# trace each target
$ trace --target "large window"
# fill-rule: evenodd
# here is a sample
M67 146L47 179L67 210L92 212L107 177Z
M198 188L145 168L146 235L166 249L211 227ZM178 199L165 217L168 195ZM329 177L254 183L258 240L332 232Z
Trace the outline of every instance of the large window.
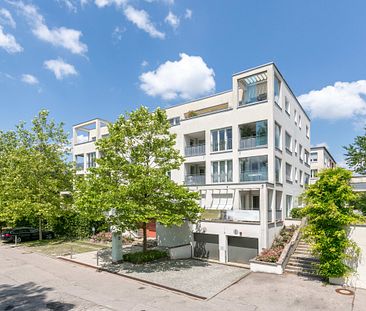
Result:
M286 96L285 99L285 109L286 113L290 116L290 103L288 98Z
M302 163L303 160L303 148L301 144L299 144L299 158Z
M226 160L224 161L216 161L212 162L212 181L213 183L232 182L232 160Z
M287 151L292 152L292 138L290 134L286 132L285 133L285 146Z
M308 151L304 149L304 160L305 164L309 165L310 163L309 152Z
M309 185L309 183L310 175L306 173L304 173L304 183L305 185Z
M255 156L253 157L249 157L241 159L240 160L240 181L244 182L253 181L264 181L268 180L268 157L266 156Z
M180 124L180 117L175 117L173 118L172 118L168 120L171 126L175 126Z
M265 121L260 121L241 125L239 128L240 130L240 149L248 149L267 145L267 138L268 134L267 125L267 120L263 120Z
M88 153L87 156L87 168L95 167L96 165L96 153L94 152L90 153Z
M290 216L290 212L292 208L292 196L290 195L286 195L286 217L289 217Z
M238 89L239 105L245 105L267 100L267 73L263 72L258 74L243 78L238 81Z
M281 130L281 126L276 123L275 124L275 147L281 150L282 150L282 141L281 137L282 135Z
M310 159L311 162L317 162L318 160L318 152L311 152Z
M296 139L295 138L294 145L294 151L296 157L298 153L298 144Z
M275 180L277 183L281 183L282 181L282 176L281 171L282 173L282 163L281 159L280 159L276 157L275 158Z
M291 165L288 163L286 163L286 181L291 182L292 182L292 165Z
M230 128L226 128L224 129L220 129L211 131L211 139L212 143L211 148L212 151L220 151L231 150L232 148L232 129Z
M78 171L83 170L84 170L84 154L80 154L75 156L76 168Z
M279 79L275 76L274 83L274 100L277 105L281 106L280 103L280 91L281 83Z

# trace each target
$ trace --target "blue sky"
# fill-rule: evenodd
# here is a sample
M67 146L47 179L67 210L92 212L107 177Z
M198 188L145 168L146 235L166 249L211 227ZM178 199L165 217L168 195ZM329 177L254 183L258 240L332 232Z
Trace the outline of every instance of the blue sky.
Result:
M325 1L316 0L306 1L249 1L117 0L43 0L35 1L0 0L0 129L9 130L20 120L29 120L42 108L50 110L53 117L66 123L68 131L73 124L98 116L113 121L119 115L140 105L165 107L195 97L231 89L231 74L266 62L274 61L312 118L311 144L326 143L337 160L343 161L342 146L351 143L356 135L363 133L366 113L366 36L366 1Z

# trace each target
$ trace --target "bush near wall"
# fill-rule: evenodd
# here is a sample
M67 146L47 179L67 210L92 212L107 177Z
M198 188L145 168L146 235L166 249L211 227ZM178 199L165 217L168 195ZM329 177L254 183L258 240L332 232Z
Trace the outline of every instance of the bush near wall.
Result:
M302 208L296 207L294 208L292 208L290 212L290 217L294 219L301 219L302 217Z
M142 252L128 253L123 255L123 260L126 261L136 264L140 264L153 261L164 258L168 258L168 255L166 251L156 250L147 250L146 252Z

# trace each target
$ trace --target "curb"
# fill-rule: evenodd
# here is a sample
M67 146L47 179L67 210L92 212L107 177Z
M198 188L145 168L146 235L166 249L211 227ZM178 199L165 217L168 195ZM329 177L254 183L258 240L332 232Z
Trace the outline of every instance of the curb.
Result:
M63 257L58 256L57 258L64 261L69 262L80 265L86 267L109 273L130 279L136 281L151 285L160 289L163 289L171 291L177 293L186 295L190 297L202 300L206 300L211 298L194 294L181 290L164 285L149 281L138 278L121 273L108 270L108 269L89 264L88 264L71 259ZM235 283L239 281L238 279ZM226 287L224 290L227 289Z

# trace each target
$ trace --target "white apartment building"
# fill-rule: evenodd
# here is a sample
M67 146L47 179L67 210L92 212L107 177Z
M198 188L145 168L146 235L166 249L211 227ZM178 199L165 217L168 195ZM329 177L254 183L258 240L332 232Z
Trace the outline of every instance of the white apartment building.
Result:
M179 184L183 184L201 195L201 205L205 210L199 223L194 225L187 224L179 228L165 228L157 225L157 235L159 246L176 246L191 243L193 247L193 256L220 261L245 264L259 253L261 249L270 247L275 236L283 226L284 220L292 208L298 206L298 197L303 191L310 178L310 120L281 74L273 62L232 75L232 89L228 91L167 108L166 111L171 124L171 131L177 134L176 147L186 159L180 169L171 172L171 178ZM106 120L96 119L73 126L73 156L80 173L85 173L88 168L95 165L95 159L100 156L95 148L95 141L109 134Z
M318 172L319 172L323 169L336 167L337 164L333 157L329 151L326 146L319 146L315 147L311 147L310 161L311 167L311 183L315 182Z
M310 178L310 120L276 66L271 63L232 75L232 90L165 109L172 125L171 131L177 134L176 146L185 157L185 162L180 169L171 172L171 178L178 183L187 185L191 189L201 193L201 204L205 211L199 224L192 227L193 235L189 236L194 246L194 255L224 262L246 263L258 254L262 248L268 248L278 232L283 226L283 221L293 207L298 206L298 197L303 191ZM164 236L159 243L171 246Z

